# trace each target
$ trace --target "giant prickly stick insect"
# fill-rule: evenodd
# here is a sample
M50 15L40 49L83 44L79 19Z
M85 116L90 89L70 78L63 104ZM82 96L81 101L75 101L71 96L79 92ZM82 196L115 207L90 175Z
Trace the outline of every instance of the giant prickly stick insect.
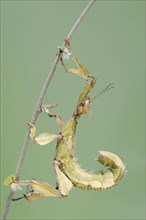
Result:
M30 129L30 137L34 143L41 145L45 145L49 143L55 139L57 139L56 150L56 155L53 163L55 170L57 178L57 184L56 188L50 185L46 182L42 182L34 179L21 181L14 176L9 176L5 181L5 185L10 184L13 191L20 190L24 187L27 187L27 192L21 197L13 200L18 200L24 198L30 201L39 198L44 198L50 196L61 198L67 196L72 187L77 187L84 190L102 190L110 188L114 186L121 180L125 173L126 169L122 159L120 157L113 153L105 151L99 151L100 154L97 160L99 162L107 168L105 172L101 171L95 174L84 170L81 167L77 162L75 158L75 137L77 125L79 118L83 115L88 115L91 107L92 101L88 94L96 84L96 80L79 61L77 57L71 56L78 69L67 69L63 61L63 58L68 59L72 54L69 42L68 41L69 49L65 47L62 49L59 47L62 53L61 62L65 68L67 72L79 75L86 80L86 84L83 89L81 93L76 107L71 118L64 126L60 116L50 113L50 108L54 107L54 105L46 106L48 105L43 105L41 109L43 113L44 112L50 117L55 117L59 126L62 128L59 134L53 134L43 133L36 137L36 128L33 124L29 123ZM110 85L99 94L101 94L106 91L113 87Z

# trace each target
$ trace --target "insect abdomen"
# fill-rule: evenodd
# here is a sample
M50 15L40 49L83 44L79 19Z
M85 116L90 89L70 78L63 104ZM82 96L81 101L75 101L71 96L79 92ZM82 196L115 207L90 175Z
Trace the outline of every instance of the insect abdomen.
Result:
M110 166L105 172L99 172L96 174L88 172L84 170L74 161L67 165L64 164L63 169L62 171L66 174L71 181L74 186L80 188L80 189L89 190L89 189L96 190L102 190L113 187L113 186L117 184L122 177L123 177L125 172L125 168L124 164L121 159L116 155L112 153L104 151L103 151L99 153L103 153L97 160L104 165L109 167ZM113 160L116 159L115 161ZM112 155L112 159L111 157Z

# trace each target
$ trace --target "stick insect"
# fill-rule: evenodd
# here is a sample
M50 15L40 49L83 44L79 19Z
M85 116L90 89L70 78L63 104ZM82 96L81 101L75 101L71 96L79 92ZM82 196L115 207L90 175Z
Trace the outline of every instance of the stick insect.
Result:
M55 170L57 178L57 184L56 188L50 185L46 182L42 182L34 179L22 181L17 179L15 176L10 176L6 179L5 184L6 185L10 184L13 191L20 190L24 187L27 187L27 192L21 197L13 200L18 200L24 198L30 201L39 198L43 198L51 196L62 198L67 196L72 188L73 187L77 187L84 190L104 190L112 187L116 185L122 178L126 172L126 168L123 161L120 157L113 153L105 151L99 151L99 157L97 157L97 161L106 167L106 171L100 171L96 174L89 172L85 171L77 162L75 158L75 137L77 125L79 120L81 116L89 114L92 102L96 97L92 99L88 96L89 93L96 84L96 80L94 76L90 74L86 68L79 62L78 58L72 55L72 51L68 42L69 49L66 48L60 49L62 53L61 62L67 72L75 74L83 77L86 81L85 85L82 92L80 93L78 102L76 107L72 115L71 119L63 125L62 121L60 116L50 113L50 108L54 107L54 105L49 106L45 105L40 109L50 117L55 117L59 126L60 126L61 130L59 134L52 134L44 133L36 136L36 128L33 124L29 123L30 129L30 137L34 143L41 145L47 145L52 141L56 139L57 140L56 149L56 154L53 163ZM70 68L72 69L67 69L63 61L63 58L68 59L71 55L73 60L78 69ZM110 83L100 94L101 94L113 87Z

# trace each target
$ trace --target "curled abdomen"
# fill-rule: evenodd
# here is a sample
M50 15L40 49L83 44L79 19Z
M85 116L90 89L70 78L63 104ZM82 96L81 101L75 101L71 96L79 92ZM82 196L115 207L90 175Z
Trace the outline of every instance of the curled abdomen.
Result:
M103 190L112 187L118 183L124 175L126 169L124 164L121 158L113 153L104 151L100 151L100 155L97 159L98 161L106 167L108 167L106 171L102 172L103 171L98 172L97 174L88 172L84 170L74 161L70 161L70 163L66 164L63 165L62 170L67 177L71 180L72 184L76 187L87 190L89 189L98 190Z

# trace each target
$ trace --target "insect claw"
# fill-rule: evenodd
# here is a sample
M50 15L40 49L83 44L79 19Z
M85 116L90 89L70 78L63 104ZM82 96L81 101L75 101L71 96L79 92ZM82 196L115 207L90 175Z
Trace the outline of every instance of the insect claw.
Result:
M56 185L55 189L59 190L59 187L57 183L57 187Z
M67 36L64 40L67 44L69 47L70 45L70 40Z
M59 194L62 195L59 197L64 198L68 196L68 195Z
M28 126L33 127L35 126L29 121L27 123Z
M26 198L26 194L22 194L24 195L22 197L14 198L13 197L12 201L16 201Z
M72 54L72 53L68 48L64 46L63 47L61 46L56 47L58 48L60 53L61 53L61 55L60 59L61 63L64 67L66 70L65 64L63 62L64 58L65 60L69 60L69 59Z
M61 164L61 162L55 159L53 162L53 164L58 166L58 168Z

